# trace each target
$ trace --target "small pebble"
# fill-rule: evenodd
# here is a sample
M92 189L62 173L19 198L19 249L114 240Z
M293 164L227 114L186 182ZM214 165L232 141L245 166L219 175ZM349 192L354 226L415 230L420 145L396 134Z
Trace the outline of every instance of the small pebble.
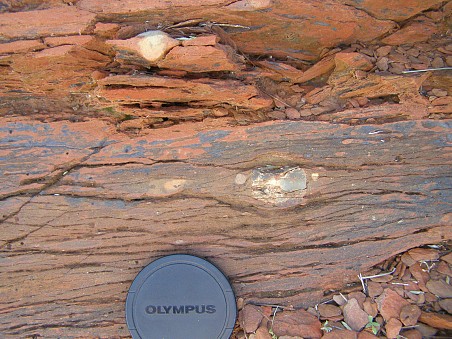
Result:
M431 90L432 95L438 97L444 97L448 95L448 92L446 90L438 89L437 90L436 88Z
M418 57L420 53L419 49L415 48L412 48L407 51L407 55L415 57Z
M402 74L402 73L405 69L404 65L399 63L394 63L390 66L389 70L391 73L396 74Z
M286 115L284 111L276 110L269 112L268 115L269 118L278 120L282 120L286 119Z
M377 61L376 66L377 66L379 70L383 71L387 71L389 68L389 62L388 64L389 59L386 57L382 57Z
M238 173L235 178L235 184L240 185L246 184L245 183L248 177L245 175L241 173Z
M434 58L431 64L432 67L435 68L440 68L444 67L444 62L442 58L438 56Z
M376 51L377 56L380 57L387 56L390 52L392 48L392 46L383 46L379 48Z
M446 59L446 62L447 66L452 67L452 56L448 56Z
M285 108L285 113L288 119L295 120L300 119L301 115L299 111L297 109L293 108L287 108L286 110Z

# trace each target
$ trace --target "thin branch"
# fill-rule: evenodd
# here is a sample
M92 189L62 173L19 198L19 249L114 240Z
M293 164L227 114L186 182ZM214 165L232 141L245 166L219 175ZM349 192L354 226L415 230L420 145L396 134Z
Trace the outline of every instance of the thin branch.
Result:
M367 276L365 277L360 274L361 278L364 279L371 279L385 276L390 275L396 271L396 268L395 268L390 272L388 272L375 275L371 276Z
M408 70L402 71L403 74L412 73L424 72L433 71L437 71L452 70L452 67L443 67L439 68L431 68L416 70Z

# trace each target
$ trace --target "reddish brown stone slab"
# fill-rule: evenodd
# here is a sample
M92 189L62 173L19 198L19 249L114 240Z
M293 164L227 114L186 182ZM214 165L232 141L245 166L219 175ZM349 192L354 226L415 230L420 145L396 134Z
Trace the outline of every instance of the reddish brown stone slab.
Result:
M414 326L417 322L421 314L421 312L420 308L416 305L405 305L401 310L400 315L400 319L405 326Z
M441 0L433 0L429 1L421 0L397 0L393 1L377 0L346 0L345 3L349 4L365 11L380 19L385 19L399 21L405 20L413 16L442 2Z
M190 105L213 106L220 104L224 104L252 109L272 108L273 100L263 98L259 98L259 91L255 86L247 85L235 80L223 80L204 78L190 81L186 80L153 76L121 76L119 75L105 78L97 82L104 87L99 89L98 94L109 101L124 104L161 102L184 103L189 103Z
M398 31L387 37L382 40L383 43L390 45L394 45L407 44L426 41L434 34L438 33L440 31L435 24L427 21L420 22L416 22L416 21L404 27Z
M409 255L414 260L418 262L423 261L434 261L438 259L439 258L439 254L437 250L432 249L420 248L416 248L409 251L408 251L407 255Z
M398 319L392 318L385 324L385 327L387 338L394 339L396 339L399 334L402 327L402 324Z
M304 72L284 63L272 61L260 61L255 63L261 68L271 74L268 76L272 79L281 81L281 80L293 82L298 81L297 79L301 77L304 73Z
M344 307L343 311L344 315L344 321L350 326L352 330L357 331L361 331L365 326L368 322L368 314L361 308L356 299L353 298L348 300Z
M327 56L315 64L306 71L299 77L297 78L295 82L302 83L327 74L332 71L335 67L334 57L332 56Z
M29 11L13 13L0 13L0 37L5 39L26 38L35 38L47 36L76 35L84 33L94 19L96 15L88 11L81 10L72 6L65 7L59 7L35 11Z
M38 50L45 48L41 41L37 40L20 40L16 41L7 43L1 43L0 46L0 54L1 54L23 53Z
M186 40L182 41L182 45L185 46L215 46L219 41L219 37L216 35L208 35L204 36L200 36Z
M401 311L405 306L409 305L408 301L399 296L394 290L388 288L375 300L377 301L378 309L380 313L387 322L392 318L399 319Z
M306 338L318 339L322 337L322 332L320 329L321 325L319 320L314 316L303 310L299 310L290 312L285 312L276 315L273 324L273 329L274 333L278 336L298 336Z
M97 147L101 146L108 134L112 132L113 127L101 122L92 122L73 125L63 122L48 125L40 123L26 123L19 121L2 126L0 130L0 138L2 145L9 145L0 150L1 157L9 159L7 163L3 162L0 165L2 172L0 179L1 185L0 198L19 195L23 191L38 192L59 178L66 171L80 162L95 151ZM98 136L93 135L94 130L98 131ZM58 141L63 135L65 140ZM49 155L52 160L48 163Z
M243 329L244 329L246 333L252 333L256 331L261 323L263 316L262 312L259 307L252 305L245 305L243 309L241 311L241 319L242 317L241 325Z
M435 328L452 330L452 316L447 314L432 313L422 312L421 317L420 315L419 321Z
M44 39L44 43L50 47L54 47L64 45L86 45L92 42L94 37L89 35L73 35L75 36L53 37L48 37Z
M322 337L322 339L356 339L357 337L357 333L353 331L347 330L332 330L331 332L325 333ZM291 337L287 338L289 339Z
M164 68L187 71L188 72L207 72L230 71L235 71L239 70L239 65L233 61L233 50L228 46L209 46L195 45L193 46L186 46L184 47L178 46L170 50L163 60L159 61L157 64L160 68Z

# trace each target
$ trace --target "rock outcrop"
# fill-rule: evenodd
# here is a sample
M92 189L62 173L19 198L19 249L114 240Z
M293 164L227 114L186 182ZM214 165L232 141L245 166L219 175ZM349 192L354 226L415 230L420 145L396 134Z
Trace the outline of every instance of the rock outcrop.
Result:
M5 4L0 15L0 113L4 115L25 114L41 120L84 120L94 115L109 119L126 129L163 127L190 120L194 109L208 113L194 115L198 118L232 116L239 124L276 119L298 119L338 121L337 115L346 108L368 106L381 103L400 104L400 110L411 111L414 101L418 113L389 118L399 120L423 117L442 118L450 114L450 78L441 70L424 77L402 73L406 71L451 67L451 46L445 36L452 6L438 1L429 2L400 0L389 3L366 1L268 1L169 1L80 1L70 3L24 1ZM132 83L137 76L141 79L148 77L148 82L166 77L166 84L184 82L187 89L209 81L216 90L204 93L210 100L184 95L175 102L176 89L172 89L167 101L138 98L149 90ZM162 124L156 123L143 124L139 122L151 102L154 107L172 112ZM118 84L105 85L104 77L128 77L127 92ZM364 122L362 117L338 119L348 123ZM131 99L124 97L132 93Z

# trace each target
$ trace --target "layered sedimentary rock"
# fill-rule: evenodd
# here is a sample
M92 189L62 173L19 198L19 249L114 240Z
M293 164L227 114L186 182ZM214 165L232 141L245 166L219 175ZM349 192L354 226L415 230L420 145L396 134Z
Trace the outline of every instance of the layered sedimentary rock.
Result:
M376 97L391 102L390 97L405 98L404 85L397 86L398 90L367 96L365 87L372 92L379 81L388 83L385 72L400 75L404 70L451 67L450 46L444 36L451 9L450 4L397 1L393 3L341 1L306 1L302 3L291 1L215 1L205 2L179 1L81 1L65 4L51 1L41 2L29 1L8 3L0 14L1 113L10 115L25 114L48 120L68 119L83 120L92 115L102 115L128 127L143 126L141 122L129 122L130 118L142 119L149 101L158 112L168 111L166 121L153 121L143 125L157 127L197 118L231 116L241 123L288 117L314 119L320 114L340 111L349 106L371 105ZM225 96L203 100L186 98L181 100L137 100L137 93L144 93L143 88L135 87L132 79L127 85L129 93L135 93L133 101L123 97L124 91L109 84L107 91L101 79L109 76L137 76L150 78L168 77L167 83L183 78L189 88L209 80L215 86L215 93L225 92ZM419 87L448 96L448 78L443 72L432 73ZM353 67L358 73L341 74L342 86L338 84L339 58L351 54L367 63L366 67ZM449 107L441 101L434 101L441 96L429 94L430 103L424 102L424 115L445 116ZM326 86L334 87L332 100L312 103L312 91L330 91ZM364 87L358 102L341 92L344 85ZM228 92L230 86L236 87L235 94ZM242 96L244 92L249 94L246 104ZM123 105L128 101L135 105Z

